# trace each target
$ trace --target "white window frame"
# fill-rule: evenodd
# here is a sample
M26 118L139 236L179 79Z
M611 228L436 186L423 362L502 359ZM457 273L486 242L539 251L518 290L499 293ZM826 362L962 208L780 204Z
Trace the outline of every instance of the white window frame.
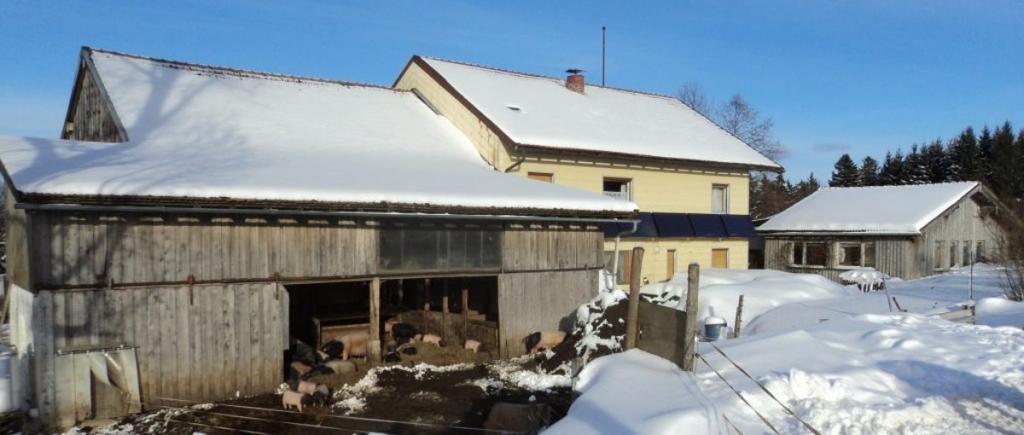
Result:
M868 245L875 245L875 242L848 242L838 242L833 244L835 248L833 252L837 269L854 269L868 267L865 263L866 254L866 249ZM842 264L844 255L843 246L858 245L860 250L860 260L858 265L846 265ZM876 244L875 254L876 258L874 260L876 266L877 264L877 246Z
M633 179L629 178L613 177L602 177L602 193L607 196L632 201L634 189ZM605 183L609 181L622 183L625 187L625 192L621 191L617 192L605 191Z
M729 214L730 206L730 184L713 183L711 187L711 214ZM722 190L722 211L715 211L715 192L718 188Z

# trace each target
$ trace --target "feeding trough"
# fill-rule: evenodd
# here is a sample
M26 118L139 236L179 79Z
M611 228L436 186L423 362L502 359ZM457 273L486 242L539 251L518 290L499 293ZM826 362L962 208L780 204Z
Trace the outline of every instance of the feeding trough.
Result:
M704 324L704 336L706 341L718 341L722 336L724 331L727 326L727 321L723 318L711 316L705 319Z

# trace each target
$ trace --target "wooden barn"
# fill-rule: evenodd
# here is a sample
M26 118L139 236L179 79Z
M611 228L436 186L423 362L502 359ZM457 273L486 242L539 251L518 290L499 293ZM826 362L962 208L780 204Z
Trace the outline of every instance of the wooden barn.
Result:
M595 294L603 262L601 225L631 220L637 206L631 202L503 174L488 167L465 136L410 92L342 82L261 73L154 59L84 48L61 140L0 137L0 158L6 183L7 254L12 342L17 347L15 387L24 407L38 408L44 422L62 427L89 418L111 417L178 400L208 401L272 391L282 380L290 337L318 343L328 336L354 330L369 332L370 363L379 361L383 319L394 315L453 341L476 338L505 358L523 353L520 338L538 329L555 329Z
M823 188L772 218L756 229L765 239L765 268L804 273L817 273L839 282L841 272L869 266L893 277L914 279L991 258L1003 230L997 219L1003 209L994 195L977 181L938 184L841 188Z

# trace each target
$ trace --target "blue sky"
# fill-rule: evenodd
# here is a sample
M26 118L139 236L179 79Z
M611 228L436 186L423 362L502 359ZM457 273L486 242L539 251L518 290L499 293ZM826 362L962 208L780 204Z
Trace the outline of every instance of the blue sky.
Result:
M424 54L555 76L568 67L588 69L588 80L600 80L600 26L608 26L608 85L672 94L685 82L697 82L719 102L738 92L776 122L776 135L792 153L782 161L790 178L804 178L810 171L825 180L839 154L883 156L886 150L956 134L965 126L1012 122L1016 128L1024 127L1024 4L1019 0L966 1L766 2L430 2L200 2L22 1L0 0L0 133L57 137L72 85L79 48L84 45L193 62L389 85L412 54Z

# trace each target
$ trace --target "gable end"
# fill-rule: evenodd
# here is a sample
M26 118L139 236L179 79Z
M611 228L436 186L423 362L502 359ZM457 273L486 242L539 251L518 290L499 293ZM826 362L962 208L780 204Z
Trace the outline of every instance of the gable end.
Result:
M61 139L101 142L127 142L127 135L116 113L91 60L91 51L87 48L83 48L75 83L61 135Z

